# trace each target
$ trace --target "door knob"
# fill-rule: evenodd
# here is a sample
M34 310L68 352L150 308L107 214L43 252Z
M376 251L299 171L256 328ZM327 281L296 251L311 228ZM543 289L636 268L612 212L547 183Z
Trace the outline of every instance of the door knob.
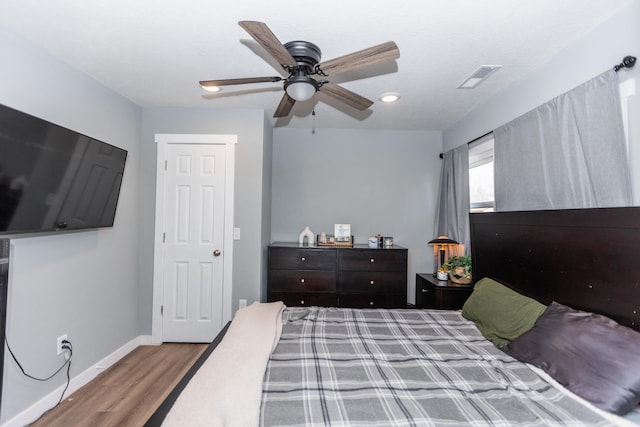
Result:
M217 249L213 251L213 255L216 257L217 257L221 255L221 251Z

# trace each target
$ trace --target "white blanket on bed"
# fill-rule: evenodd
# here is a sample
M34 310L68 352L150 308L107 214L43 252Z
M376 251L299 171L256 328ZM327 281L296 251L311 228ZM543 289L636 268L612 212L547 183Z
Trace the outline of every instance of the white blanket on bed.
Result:
M162 425L167 427L190 426L216 426L235 427L257 426L261 399L262 382L268 359L279 339L282 328L282 311L284 307L282 301L273 303L255 303L245 308L238 310L224 338L201 367L185 388L166 417Z

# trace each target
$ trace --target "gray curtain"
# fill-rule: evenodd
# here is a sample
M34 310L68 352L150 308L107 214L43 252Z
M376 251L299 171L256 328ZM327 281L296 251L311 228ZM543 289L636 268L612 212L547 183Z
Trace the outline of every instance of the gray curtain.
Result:
M445 235L464 245L464 252L467 256L470 252L469 213L470 209L469 188L469 164L468 153L469 149L466 143L454 149L444 153L440 181L440 187L435 219L435 237Z
M556 209L624 206L632 204L629 162L625 143L617 73L612 70L598 76L495 130L495 194L496 210L502 211L519 210Z

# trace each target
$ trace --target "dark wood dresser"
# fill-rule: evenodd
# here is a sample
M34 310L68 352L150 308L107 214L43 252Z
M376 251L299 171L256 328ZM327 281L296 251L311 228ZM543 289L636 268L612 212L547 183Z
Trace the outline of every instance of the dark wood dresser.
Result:
M406 307L408 249L397 246L386 248L370 248L366 245L354 245L354 247L317 247L301 246L297 243L274 243L269 246L267 296L267 301L281 301L290 306L306 306L310 305L365 308L402 308Z

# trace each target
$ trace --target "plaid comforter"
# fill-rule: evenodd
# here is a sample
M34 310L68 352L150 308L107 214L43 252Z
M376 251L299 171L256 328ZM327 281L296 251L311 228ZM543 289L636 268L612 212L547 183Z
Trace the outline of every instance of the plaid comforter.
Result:
M260 420L262 426L558 426L606 426L612 423L555 388L526 366L500 351L482 337L473 324L454 311L342 309L338 308L295 308L285 309L282 336L268 363L263 386Z

